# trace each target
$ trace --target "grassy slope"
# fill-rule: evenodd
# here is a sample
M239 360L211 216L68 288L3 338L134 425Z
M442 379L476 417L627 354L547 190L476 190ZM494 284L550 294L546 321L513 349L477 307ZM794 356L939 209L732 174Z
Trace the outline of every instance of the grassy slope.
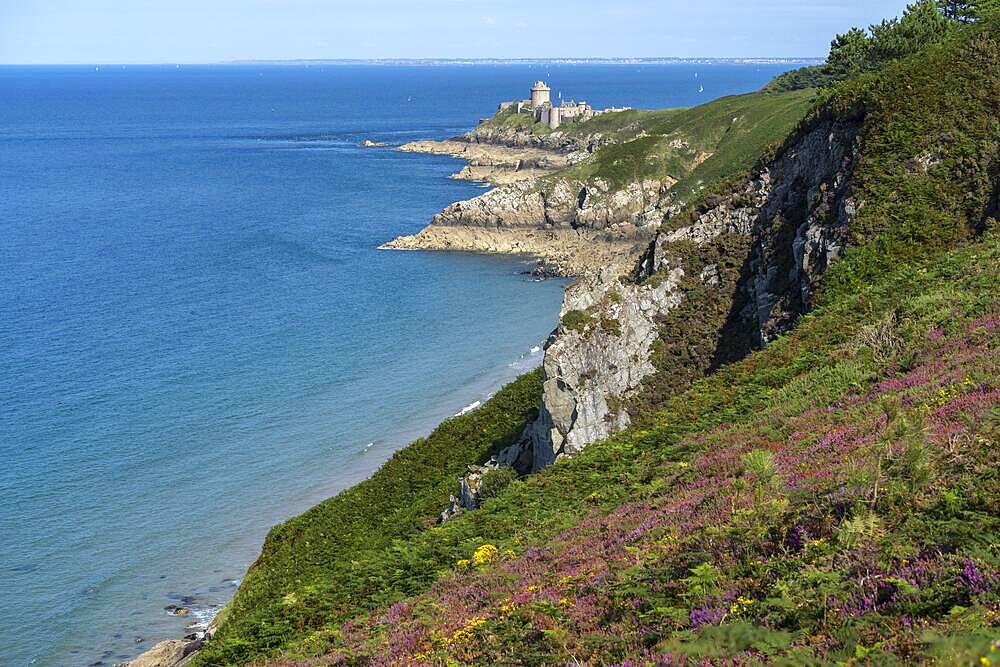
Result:
M355 552L373 518L400 506L399 497L353 498L355 517L344 521L333 504L289 525L308 526L310 539L284 540L280 527L246 583L220 636L199 658L198 664L236 663L283 649L293 655L388 655L478 661L609 660L649 652L711 656L714 650L839 660L891 651L907 663L936 651L978 651L1000 616L996 588L1000 501L990 453L997 436L997 241L995 236L952 252L996 205L998 41L984 30L967 40L838 91L816 114L837 113L862 102L868 111L867 148L857 175L857 193L866 202L855 227L855 250L830 270L818 308L791 335L674 397L639 428L590 448L577 458L513 485L479 511L440 527L417 531L438 510L436 493L446 495L457 471L448 471L409 497L427 501L396 526L390 518L373 530L373 547ZM463 573L454 568L486 542L514 552ZM329 535L346 525L358 534L332 548ZM911 162L926 149L933 155L926 173ZM372 608L416 595L407 602L367 616Z
M669 665L685 656L708 659L817 661L846 660L859 655L907 664L937 652L986 650L1000 616L997 594L1000 493L992 452L1000 433L1000 306L997 297L1000 245L994 236L922 266L907 266L858 294L840 298L806 317L795 333L673 398L642 428L623 433L510 488L472 515L419 535L389 559L412 578L421 571L449 571L430 591L346 624L331 622L305 636L290 655L324 655L319 665L373 658L380 664L495 664L608 663L644 655Z
M467 464L479 463L520 435L525 423L536 414L541 388L538 370L511 383L478 410L442 423L432 434L399 451L370 478L271 530L261 555L248 572L229 607L218 637L200 655L197 664L241 663L261 653L284 646L288 639L330 618L355 613L422 588L412 581L399 582L391 565L394 541L405 539L428 528L444 508ZM427 571L424 578L434 578L434 571Z
M692 109L638 110L600 115L582 123L568 123L559 128L559 132L570 137L587 138L599 134L614 141L597 151L593 158L552 176L541 183L540 188L555 178L586 181L602 177L615 191L644 178L664 179L668 177L679 181L674 191L684 200L705 187L712 187L751 168L762 156L796 126L809 109L816 95L815 90L798 90L784 93L753 93L721 98ZM484 123L483 127L532 131L538 135L552 132L542 124L533 124L530 115L501 112Z
M685 199L705 185L711 186L747 170L770 148L794 128L810 107L816 91L797 91L789 93L775 94L756 93L722 98L693 109L635 113L645 114L631 120L626 113L610 115L607 121L600 117L580 125L576 130L582 132L594 123L616 121L635 134L643 134L640 138L602 148L591 159L549 177L586 181L601 177L617 190L633 182L649 178L662 180L668 177L679 181L674 189L680 198Z
M681 112L681 109L671 110L631 110L626 112L602 114L582 123L569 122L562 125L557 132L569 137L586 138L597 134L623 141L631 139L643 131L647 131L658 123L674 114ZM493 117L481 123L479 127L489 129L529 131L537 135L549 134L553 132L544 123L534 123L533 117L525 113L517 114L510 110L498 113Z

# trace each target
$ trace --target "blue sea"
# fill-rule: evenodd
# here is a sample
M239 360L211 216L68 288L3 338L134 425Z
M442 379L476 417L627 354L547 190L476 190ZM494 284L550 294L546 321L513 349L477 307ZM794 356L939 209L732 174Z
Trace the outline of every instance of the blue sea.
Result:
M498 100L523 98L532 82L544 77L558 93L600 106L677 107L758 88L787 65L330 66L300 65L0 67L0 591L5 665L101 665L129 659L159 640L181 636L189 623L203 622L230 597L270 527L368 475L395 450L541 361L540 345L555 323L564 281L527 279L528 258L376 250L387 239L416 232L446 204L481 193L485 185L447 179L461 165L453 159L357 147L364 138L394 143L456 135L492 113ZM169 616L164 608L172 603L193 609L188 618Z

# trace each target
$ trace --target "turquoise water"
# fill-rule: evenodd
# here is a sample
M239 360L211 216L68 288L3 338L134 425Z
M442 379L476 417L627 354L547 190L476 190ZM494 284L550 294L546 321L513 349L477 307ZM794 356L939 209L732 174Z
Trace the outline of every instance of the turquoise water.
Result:
M399 234L416 232L440 207L482 191L482 185L446 179L460 165L447 158L357 148L363 138L399 143L416 138L452 136L490 113L498 99L518 98L537 77L592 105L681 106L760 86L781 68L752 66L396 67L229 66L225 67L0 68L0 493L0 599L4 600L3 650L10 665L110 664L133 656L157 640L178 635L227 600L270 526L371 473L391 452L540 361L538 346L555 324L563 282L527 280L524 258L378 251L376 246ZM171 617L163 609L173 603L193 608L193 618Z

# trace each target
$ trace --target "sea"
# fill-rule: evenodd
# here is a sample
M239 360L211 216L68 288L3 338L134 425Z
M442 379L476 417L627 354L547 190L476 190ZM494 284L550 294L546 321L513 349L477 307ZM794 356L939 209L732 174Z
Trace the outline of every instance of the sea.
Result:
M524 98L535 79L548 80L554 94L603 106L680 107L758 88L791 64L473 64L401 65L296 63L199 66L0 67L0 585L4 665L112 665L207 621L234 592L270 527L371 474L391 453L450 416L476 407L505 383L541 363L543 342L556 323L564 280L532 281L530 257L378 250L380 243L417 231L442 207L485 191L486 184L448 179L462 164L448 157L395 153L390 147L415 139L452 137L493 113L499 100ZM360 149L364 139L388 143L390 148ZM191 609L185 618L168 614L170 604Z

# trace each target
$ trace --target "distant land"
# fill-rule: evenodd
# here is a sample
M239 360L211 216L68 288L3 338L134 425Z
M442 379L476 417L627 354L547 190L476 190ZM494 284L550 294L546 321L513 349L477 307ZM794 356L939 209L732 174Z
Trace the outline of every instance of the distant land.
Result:
M556 64L561 65L584 64L656 65L669 64L791 64L814 65L823 63L825 58L748 57L744 58L663 58L535 58L513 59L486 58L448 59L419 59L397 58L375 59L308 59L286 60L229 60L227 64L265 64L284 65L293 64L316 65L381 65L388 66L411 65L434 66L459 65L529 65Z

